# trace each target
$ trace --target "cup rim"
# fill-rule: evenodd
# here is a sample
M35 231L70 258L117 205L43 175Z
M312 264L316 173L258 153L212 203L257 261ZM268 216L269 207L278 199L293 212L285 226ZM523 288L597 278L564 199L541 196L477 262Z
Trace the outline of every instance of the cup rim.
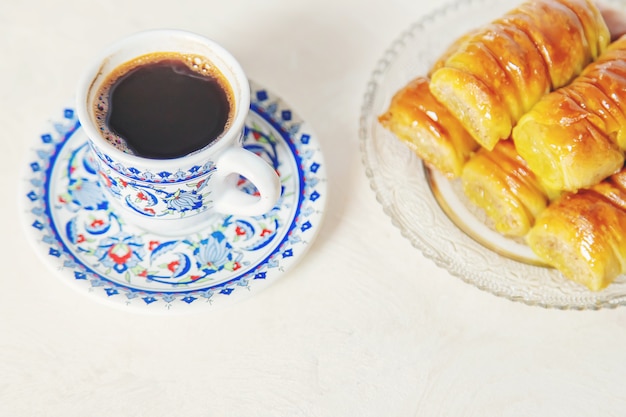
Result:
M89 138L98 149L116 161L131 165L148 166L156 170L174 166L178 167L182 165L196 165L205 163L208 155L217 153L222 149L229 146L235 138L231 138L230 134L239 137L243 129L250 106L250 90L248 78L240 64L232 54L217 42L204 36L189 31L177 29L152 29L135 33L117 40L104 48L82 75L79 80L76 97L76 110L80 124ZM170 39L175 38L186 40L207 46L218 55L232 73L238 85L230 87L240 89L236 102L235 114L231 122L228 133L200 149L186 155L174 158L161 159L151 158L125 152L119 149L102 137L91 116L91 110L88 104L90 94L97 78L102 73L102 68L110 57L129 45L150 42L155 42L155 48L144 53L157 52L171 52L167 50L158 48L158 40ZM224 140L227 136L231 139Z

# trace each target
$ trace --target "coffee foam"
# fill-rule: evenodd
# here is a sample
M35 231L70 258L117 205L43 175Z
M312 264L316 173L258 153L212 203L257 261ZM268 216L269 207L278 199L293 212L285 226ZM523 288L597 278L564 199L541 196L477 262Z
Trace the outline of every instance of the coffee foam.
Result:
M156 52L143 55L122 64L113 69L99 88L96 97L93 109L96 124L103 138L120 151L130 154L136 153L127 145L126 140L108 127L107 120L109 109L109 100L111 91L120 80L134 70L144 65L154 64L162 61L173 60L183 63L190 69L201 77L210 77L216 80L225 92L229 103L230 111L229 117L224 129L225 133L230 127L234 118L235 106L234 94L229 83L219 69L205 57L198 55L173 52Z

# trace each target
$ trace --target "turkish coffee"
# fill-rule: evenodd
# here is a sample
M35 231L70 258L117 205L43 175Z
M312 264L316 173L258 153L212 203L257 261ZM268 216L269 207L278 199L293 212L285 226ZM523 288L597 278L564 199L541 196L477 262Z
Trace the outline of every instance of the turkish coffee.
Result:
M155 159L169 159L181 157L208 146L228 129L234 113L234 100L232 90L228 82L216 67L204 57L177 53L152 53L137 58L114 69L99 89L94 111L98 127L105 138L116 147L139 156Z

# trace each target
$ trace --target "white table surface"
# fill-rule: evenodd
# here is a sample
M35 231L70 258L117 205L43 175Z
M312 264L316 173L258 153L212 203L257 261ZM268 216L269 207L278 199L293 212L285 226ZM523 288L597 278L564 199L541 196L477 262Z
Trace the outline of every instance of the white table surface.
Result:
M250 1L183 0L27 1L4 0L0 5L0 122L3 130L0 169L5 181L5 201L0 229L5 241L0 250L2 270L0 292L0 416L152 416L271 416L308 417L367 416L422 417L623 416L626 410L626 308L584 312L552 310L512 302L478 290L435 266L404 239L378 204L365 175L358 146L358 117L366 83L383 50L412 22L444 3L440 1L391 0L366 2L354 0ZM156 316L132 313L102 305L64 285L34 253L26 239L15 202L25 155L43 123L72 96L78 76L99 49L116 39L141 29L173 27L194 31L219 41L236 55L250 76L281 96L316 130L324 149L330 187L326 217L314 245L297 266L266 289L236 305L184 315Z

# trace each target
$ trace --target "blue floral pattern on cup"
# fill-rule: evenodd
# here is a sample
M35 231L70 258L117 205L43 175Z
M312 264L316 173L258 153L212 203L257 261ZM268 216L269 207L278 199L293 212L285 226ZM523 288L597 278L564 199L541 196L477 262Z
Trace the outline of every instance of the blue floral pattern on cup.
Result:
M98 150L98 148L92 147L101 162L108 170L118 172L132 180L158 184L161 183L168 183L174 181L188 181L202 176L206 173L211 171L215 168L213 162L208 162L202 166L198 165L194 166L189 169L184 171L180 170L173 172L165 171L155 172L149 171L143 168L133 167L126 167L112 160L109 156L104 154Z

